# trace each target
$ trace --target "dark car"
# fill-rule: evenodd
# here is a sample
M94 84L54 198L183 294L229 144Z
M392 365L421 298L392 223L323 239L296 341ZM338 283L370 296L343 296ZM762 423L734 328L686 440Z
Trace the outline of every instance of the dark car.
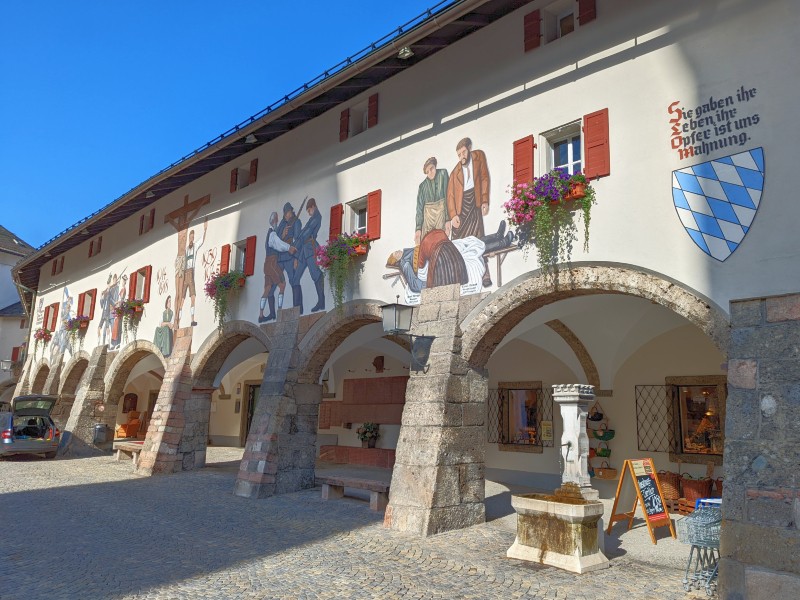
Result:
M58 398L51 396L31 395L17 397L9 401L0 402L0 457L15 454L42 454L47 458L55 458L58 447L61 433L49 416Z

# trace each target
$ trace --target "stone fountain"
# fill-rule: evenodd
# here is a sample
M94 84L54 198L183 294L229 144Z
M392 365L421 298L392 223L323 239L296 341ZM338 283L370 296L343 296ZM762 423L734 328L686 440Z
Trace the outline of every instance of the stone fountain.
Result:
M507 553L508 557L554 566L576 573L584 573L608 567L610 563L601 550L603 505L599 500L599 493L592 488L588 470L589 441L586 431L586 420L589 406L594 398L594 386L575 384L553 386L554 400L559 404L563 422L563 433L561 438L562 484L553 494L532 494L512 495L512 505L518 515L516 540Z

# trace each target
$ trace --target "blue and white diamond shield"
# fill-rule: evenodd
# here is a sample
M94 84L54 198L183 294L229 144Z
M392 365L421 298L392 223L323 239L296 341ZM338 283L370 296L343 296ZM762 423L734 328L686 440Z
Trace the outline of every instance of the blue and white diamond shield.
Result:
M701 163L672 172L673 201L679 217L688 234L701 250L719 261L724 261L736 250L750 229L759 206L764 185L765 165L763 147L758 148Z

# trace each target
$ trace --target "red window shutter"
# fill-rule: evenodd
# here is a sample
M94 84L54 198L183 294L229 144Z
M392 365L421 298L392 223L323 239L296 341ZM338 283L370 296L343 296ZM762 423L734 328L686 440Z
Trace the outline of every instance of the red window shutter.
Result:
M584 116L583 126L585 165L584 172L587 178L595 178L610 175L610 160L609 127L608 108Z
M535 145L533 135L518 140L513 143L513 178L514 184L527 183L533 181L534 151Z
M373 240L381 238L381 200L382 194L381 189L368 193L367 200L367 233L368 239Z
M155 208L152 208L150 212L149 218L149 222L148 231L154 228L155 220Z
M349 121L350 113L349 109L346 109L341 112L340 119L340 129L339 138L340 142L344 141L348 138L349 134Z
M78 297L77 304L77 308L76 312L78 316L89 316L83 314L83 306L85 301L86 293L80 293Z
M144 270L144 276L145 280L144 283L143 296L142 300L147 304L150 300L151 280L152 270L152 266L146 266Z
M245 276L250 276L254 274L256 246L256 236L249 236L246 240L244 270Z
M55 276L57 267L57 259L54 259L51 266L51 276Z
M339 236L342 232L343 208L343 204L337 204L331 207L330 216L329 236L329 240L332 240Z
M138 272L131 273L131 276L129 282L129 288L128 299L135 299L136 287Z
M97 288L91 290L86 294L90 294L91 299L91 303L89 309L89 314L85 316L89 316L90 320L94 318L95 306L97 295Z
M541 19L540 10L536 10L530 13L529 13L524 16L524 51L526 52L538 48L541 42Z
M248 185L255 183L257 179L258 158L251 160L250 165L249 178Z
M578 21L581 26L595 19L597 15L596 12L596 0L578 0Z
M19 360L20 356L20 347L13 347L12 350L11 358L12 362L16 362Z
M99 236L96 241L96 250L95 254L96 254L100 253L102 245L102 236Z
M55 302L51 307L51 326L48 328L52 331L55 331L57 324L58 320L59 304Z
M49 319L50 311L51 309L49 305L45 308L43 320L43 327L48 328L49 328Z
M94 241L90 241L88 256L88 257L92 257L94 253Z
M230 178L230 193L234 193L238 188L238 168L231 169Z
M378 100L379 96L377 93L370 96L368 102L368 114L367 127L370 128L378 124Z
M59 262L58 273L60 273L63 271L65 255L60 257Z
M139 235L141 235L144 233L145 217L144 215L141 215L140 219L139 228Z
M231 244L227 244L221 247L221 253L219 273L221 274L225 274L229 272L231 249Z

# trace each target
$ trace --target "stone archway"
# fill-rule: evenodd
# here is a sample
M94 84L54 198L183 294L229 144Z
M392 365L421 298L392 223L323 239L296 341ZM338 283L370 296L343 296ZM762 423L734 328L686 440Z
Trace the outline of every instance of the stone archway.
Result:
M683 317L704 332L723 353L727 353L729 333L729 320L727 314L710 300L678 283L652 272L638 270L624 265L602 264L576 264L570 270L560 272L555 284L538 270L522 275L483 299L461 322L462 340L461 356L474 368L483 368L499 343L522 320L537 309L561 300L579 296L599 294L625 294L645 299L660 305Z
M137 363L148 356L153 354L160 362L166 374L168 366L167 360L153 343L145 340L136 340L126 345L115 358L109 368L104 379L105 396L104 401L105 405L111 403L116 404L123 393L126 382L131 372Z
M271 339L263 329L247 321L238 320L226 322L221 330L215 330L202 344L192 360L191 367L193 378L193 388L207 389L212 387L215 378L226 358L239 344L250 338L257 340L268 350L272 347Z
M87 370L90 357L86 351L81 351L72 357L68 363L62 369L62 375L60 384L57 391L58 395L58 399L51 413L52 418L61 429L64 429L70 414L80 382Z
M32 370L35 374L31 381L29 393L33 394L43 394L48 379L50 375L51 369L48 361L43 357L35 366Z
M386 303L375 300L359 300L344 304L341 309L328 312L324 317L317 321L303 338L298 346L299 357L296 370L299 383L318 383L323 367L335 349L352 333L366 325L382 321L381 306Z

